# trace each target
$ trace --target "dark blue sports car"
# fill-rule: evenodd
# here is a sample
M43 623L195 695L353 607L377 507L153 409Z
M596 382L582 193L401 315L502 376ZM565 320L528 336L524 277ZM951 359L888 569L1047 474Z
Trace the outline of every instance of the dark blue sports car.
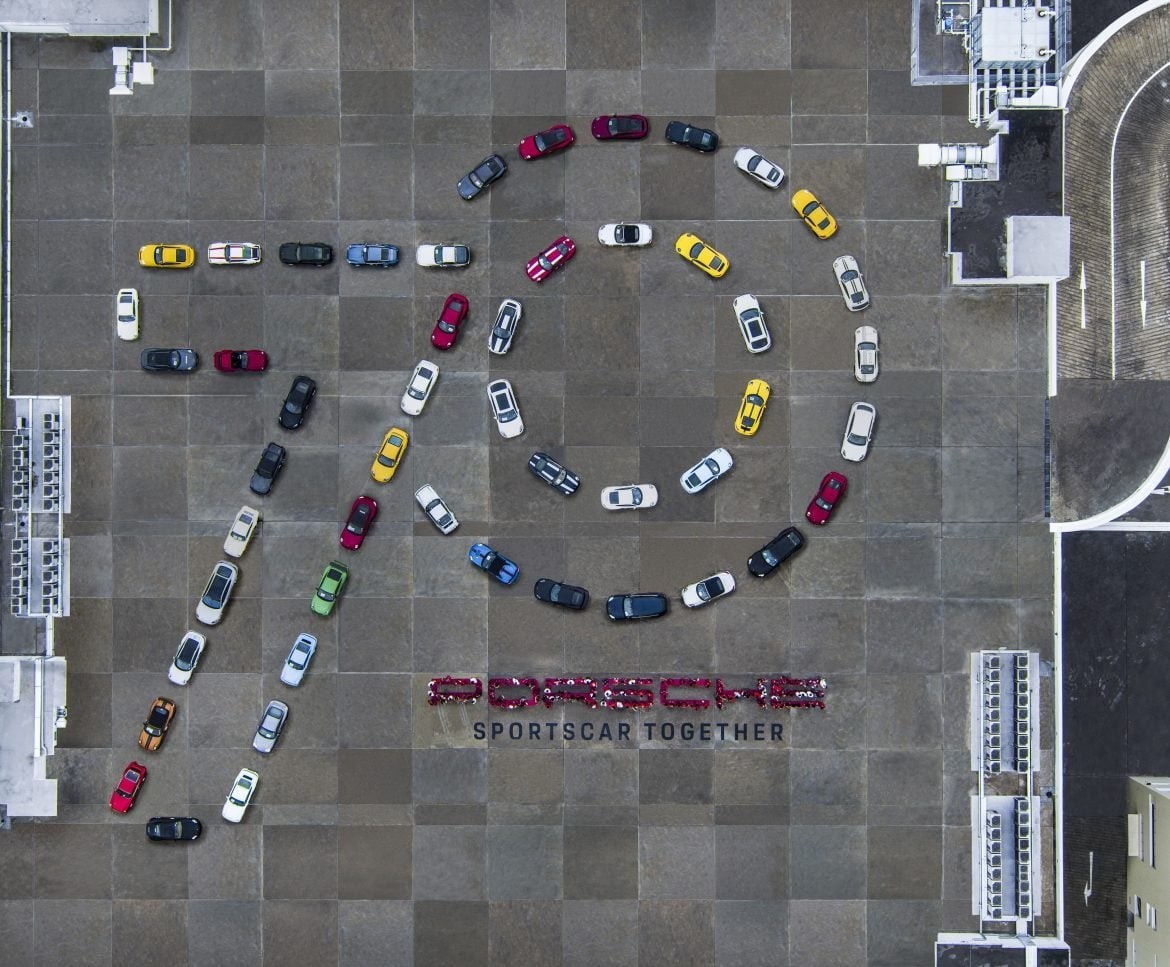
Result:
M360 243L349 245L347 249L346 260L350 265L358 267L388 267L396 265L399 260L399 250L397 246L380 243Z
M508 585L515 583L519 576L520 570L517 564L496 551L486 544L474 543L469 550L469 559L471 563L490 574L503 584Z

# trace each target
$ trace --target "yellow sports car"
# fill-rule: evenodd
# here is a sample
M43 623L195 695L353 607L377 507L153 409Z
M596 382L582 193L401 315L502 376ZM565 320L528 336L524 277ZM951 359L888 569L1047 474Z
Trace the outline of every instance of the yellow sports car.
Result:
M819 238L828 239L837 231L837 222L833 217L810 191L801 189L794 192L791 198L792 207L808 226Z
M751 379L746 387L735 423L736 432L745 436L752 436L757 432L771 393L770 385L762 379Z
M404 430L397 427L391 427L387 432L378 451L375 456L371 469L371 475L374 481L381 483L389 482L398 468L409 442L409 434Z
M729 268L729 262L726 257L704 242L697 236L691 233L684 233L677 239L675 247L677 253L709 275L714 278L720 278L725 275Z
M194 265L195 259L195 251L191 246L183 244L149 244L141 247L138 254L139 264L144 267L151 267L177 269L186 269Z

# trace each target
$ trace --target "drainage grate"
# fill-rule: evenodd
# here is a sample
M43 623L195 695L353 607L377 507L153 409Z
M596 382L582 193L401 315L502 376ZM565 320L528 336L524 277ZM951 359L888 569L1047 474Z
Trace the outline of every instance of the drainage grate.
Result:
M1045 397L1043 410L1044 416L1044 453L1043 476L1043 505L1045 518L1051 519L1051 483L1052 461L1050 414L1050 399Z

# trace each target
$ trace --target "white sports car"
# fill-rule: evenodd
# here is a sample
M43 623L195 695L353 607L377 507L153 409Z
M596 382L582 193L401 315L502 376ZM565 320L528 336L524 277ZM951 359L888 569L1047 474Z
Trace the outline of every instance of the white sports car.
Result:
M598 232L598 239L601 244L606 246L641 247L651 244L653 237L653 233L650 225L643 223L618 223L602 225Z
M251 265L260 263L262 258L262 250L260 244L252 243L221 242L209 245L207 256L209 263L221 265L227 264L244 265Z
M658 501L658 490L653 484L637 484L635 485L618 485L604 488L601 493L601 502L603 507L609 510L640 509L647 509L655 506Z

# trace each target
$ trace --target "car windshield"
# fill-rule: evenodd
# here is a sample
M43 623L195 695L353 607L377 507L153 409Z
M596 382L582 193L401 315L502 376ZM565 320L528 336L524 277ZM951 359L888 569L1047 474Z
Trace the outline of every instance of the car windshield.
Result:
M858 277L858 272L850 269L843 272L841 276L841 280L846 283L850 282Z
M814 502L819 508L826 511L830 511L833 506L820 496L818 496Z
M217 574L209 584L207 591L204 597L204 602L210 606L218 605L223 599L227 591L229 580L227 576Z
M553 271L554 266L545 255L542 254L536 258L539 266L547 272Z
M768 546L761 550L761 555L767 564L774 567L779 563L778 559Z
M437 323L437 328L442 332L450 334L456 332L456 327L447 321L441 320Z
M852 444L858 446L865 445L867 441L865 437L850 431L848 435L848 441Z
M639 236L638 230L635 225L618 225L616 233L618 241L626 243L632 243L637 241Z
M702 601L710 600L712 594L711 590L709 590L707 582L700 582L696 588L697 595Z
M633 118L615 117L610 120L609 127L611 133L628 133L640 130L640 122Z
M692 259L697 259L704 249L705 245L701 242L696 242L691 246L689 257Z
M720 258L716 256L712 256L710 260L710 267L715 270L722 268L724 263Z
M637 505L641 503L643 498L642 491L636 487L630 489L629 493L631 501L633 504Z
M758 171L763 161L762 157L758 155L754 155L747 163L747 170L754 173Z
M720 471L718 462L713 457L709 457L704 460L704 463L708 470L714 475L718 475Z
M761 397L755 394L749 394L747 400L748 403L755 406L763 406L763 401Z
M199 648L198 643L193 639L186 639L182 644L176 655L175 664L181 668L185 669L189 669L197 657Z

